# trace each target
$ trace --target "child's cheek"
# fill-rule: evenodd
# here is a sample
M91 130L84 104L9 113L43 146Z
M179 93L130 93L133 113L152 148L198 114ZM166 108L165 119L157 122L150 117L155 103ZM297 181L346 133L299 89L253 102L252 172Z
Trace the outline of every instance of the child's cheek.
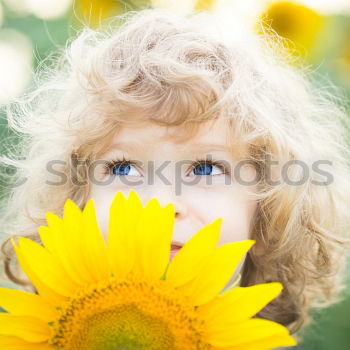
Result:
M250 229L253 221L256 208L256 202L249 199L246 192L239 186L235 186L220 187L222 186L202 187L199 186L186 189L184 193L190 212L195 216L201 218L201 222L208 224L218 218L222 218L223 222L221 227L220 244L244 240L249 238Z

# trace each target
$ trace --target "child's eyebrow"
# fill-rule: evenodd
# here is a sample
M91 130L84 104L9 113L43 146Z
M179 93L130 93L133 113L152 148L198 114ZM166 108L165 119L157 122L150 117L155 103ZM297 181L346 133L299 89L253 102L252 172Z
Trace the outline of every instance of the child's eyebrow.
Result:
M219 144L201 143L197 143L189 146L192 148L190 149L203 152L210 150L215 151L225 151L230 152L232 149L229 145L225 144Z
M109 147L112 149L119 149L129 151L135 151L144 149L144 145L141 143L139 143L134 141L132 142L122 142L114 143Z
M201 143L196 143L194 144L187 144L183 147L188 153L188 151L195 152L219 151L231 152L233 148L226 144ZM145 145L141 143L133 141L134 142L122 142L114 143L109 147L112 149L124 149L124 150L133 152L134 151L144 150Z

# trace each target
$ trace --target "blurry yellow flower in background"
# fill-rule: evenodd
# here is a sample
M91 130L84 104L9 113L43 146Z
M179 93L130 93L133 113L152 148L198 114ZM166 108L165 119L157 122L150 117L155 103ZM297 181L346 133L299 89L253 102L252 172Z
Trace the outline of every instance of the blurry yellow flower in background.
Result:
M199 0L196 2L195 9L196 10L200 11L205 10L211 10L214 6L216 4L217 0Z
M345 68L344 69L349 71L350 73L350 38L348 43L348 45L343 48L343 52L339 60L340 60L341 65Z
M93 27L97 27L102 24L103 24L106 19L113 16L118 15L125 11L125 3L123 6L123 1L117 0L75 0L75 10L76 14L81 21L86 25Z
M335 64L339 78L344 85L349 89L350 87L350 22L346 22L346 28L344 29L344 33L340 33L343 35L339 35L340 39L340 45L339 51L335 59Z
M272 321L252 317L281 293L282 287L281 283L269 283L246 287L234 287L222 291L230 279L240 261L255 242L250 240L226 244L217 247L222 219L218 219L198 231L179 251L169 263L174 220L174 206L170 204L162 208L156 198L152 198L144 208L135 191L131 190L127 200L121 192L117 193L111 205L107 245L98 227L93 199L89 201L82 211L70 199L65 203L63 220L52 213L47 213L48 226L40 226L39 233L43 246L25 238L20 238L17 244L13 242L20 265L40 295L4 288L0 288L0 306L9 313L0 313L0 349L14 349L119 350L123 349L154 350L176 349L187 350L263 350L297 344L286 328Z
M281 2L271 2L262 15L262 17L267 26L271 25L272 29L277 32L281 36L291 41L285 41L285 45L290 49L291 53L297 55L301 54L306 56L311 51L325 24L325 17L319 13L303 5L286 1Z
M214 7L218 0L153 0L80 0L76 0L75 5L75 14L81 22L91 27L97 27L103 25L105 21L114 16L121 14L130 10L139 10L152 7L158 8L157 7L179 12L188 13L194 10L197 11L209 11Z

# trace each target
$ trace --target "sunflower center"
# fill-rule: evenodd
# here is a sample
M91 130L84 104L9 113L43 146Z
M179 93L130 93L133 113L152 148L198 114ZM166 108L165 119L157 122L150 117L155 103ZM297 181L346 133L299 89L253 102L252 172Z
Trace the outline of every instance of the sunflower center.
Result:
M160 350L166 348L170 349L174 347L174 340L169 331L169 329L164 322L144 314L134 305L130 304L115 308L114 310L101 313L86 321L83 328L79 333L78 337L74 341L75 348L104 349L112 350L141 349L147 347L152 347Z
M136 280L131 275L128 279L120 280L112 279L107 282L98 284L81 291L65 305L60 310L62 316L53 324L53 335L50 340L50 344L54 349L79 350L171 350L193 349L204 350L209 349L209 345L203 341L204 322L199 319L194 307L190 305L187 299L175 290L171 289L165 281L159 280L152 283Z

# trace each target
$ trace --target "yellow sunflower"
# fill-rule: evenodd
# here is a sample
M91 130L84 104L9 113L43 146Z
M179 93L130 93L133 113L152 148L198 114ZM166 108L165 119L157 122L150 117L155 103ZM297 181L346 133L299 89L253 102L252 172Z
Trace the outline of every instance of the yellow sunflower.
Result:
M174 206L170 204L162 208L154 197L144 208L135 191L131 190L127 200L121 192L117 193L111 205L108 232L106 243L98 227L93 200L89 200L82 211L70 200L65 202L63 219L51 213L47 213L47 226L40 227L39 232L43 246L22 237L14 245L20 265L37 290L38 294L2 288L0 292L0 306L8 312L0 314L0 348L15 350L21 349L112 350L164 350L168 349L189 350L201 349L222 350L270 349L274 347L296 345L295 341L286 328L274 322L252 317L282 291L281 283L262 284L249 287L235 287L225 292L221 292L231 277L238 263L255 242L249 240L217 246L222 219L218 219L198 231L179 251L169 263L171 242L174 222Z
M326 18L316 11L304 5L288 1L274 1L269 1L270 5L262 15L264 22L274 30L281 36L289 40L284 42L286 46L292 54L297 55L301 54L308 55L320 37L322 31L326 23ZM259 28L259 33L262 33Z
M126 10L124 2L119 0L75 0L75 9L74 14L78 17L80 21L91 27L97 27L102 25L107 19L112 17L118 15L122 14ZM75 20L77 18L72 18Z
M208 11L212 9L213 9L217 2L217 0L197 0L195 4L195 5L194 9L199 11L203 11L207 10Z

